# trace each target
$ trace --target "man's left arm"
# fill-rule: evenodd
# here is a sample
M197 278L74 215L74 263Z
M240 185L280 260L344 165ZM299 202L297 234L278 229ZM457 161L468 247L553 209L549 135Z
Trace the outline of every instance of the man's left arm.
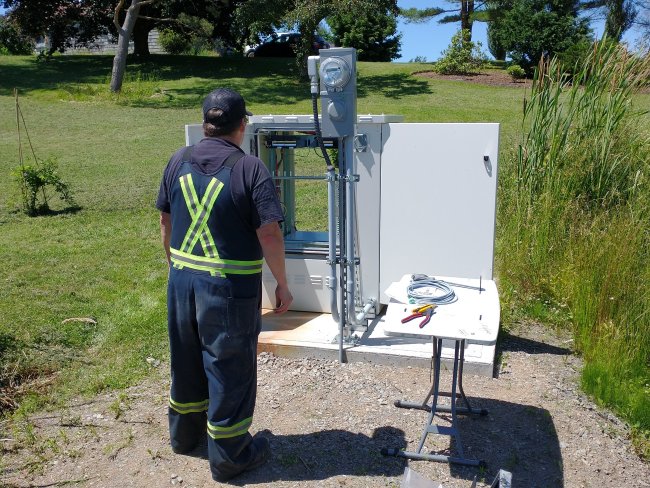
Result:
M272 222L263 225L256 230L257 235L267 264L277 282L275 293L276 302L274 312L279 314L286 312L293 301L293 297L288 287L285 266L285 255L284 238L281 230L277 222Z

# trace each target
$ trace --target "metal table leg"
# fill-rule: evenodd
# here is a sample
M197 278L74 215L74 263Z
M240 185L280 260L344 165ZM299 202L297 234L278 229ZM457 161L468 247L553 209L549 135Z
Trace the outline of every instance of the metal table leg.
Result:
M416 452L405 451L398 449L382 449L382 455L401 457L409 459L435 461L474 466L484 466L485 462L465 457L459 433L457 419L457 414L468 414L487 415L488 411L484 409L473 409L463 390L462 380L465 340L460 339L455 341L454 357L451 390L450 394L440 393L439 388L441 363L442 339L433 337L433 381L429 391L422 403L397 400L395 406L401 408L417 409L429 412L429 416ZM426 439L429 434L447 435L454 438L458 456L449 456L434 454L422 454ZM437 412L444 412L451 413L451 426L441 426L434 424L434 419ZM450 406L438 405L438 396L451 396ZM460 396L466 406L458 408L455 404Z

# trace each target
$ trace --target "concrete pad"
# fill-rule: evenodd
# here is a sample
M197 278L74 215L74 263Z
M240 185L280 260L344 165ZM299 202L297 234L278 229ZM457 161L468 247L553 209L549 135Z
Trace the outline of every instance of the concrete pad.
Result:
M290 312L280 315L275 315L269 310L263 310L262 321L262 331L259 337L258 352L271 352L282 357L315 357L320 359L339 360L338 329L339 325L332 320L331 314L302 312ZM352 341L343 343L343 361L359 361L400 366L430 367L433 349L432 341L427 338L387 335L383 329L385 316L381 315L370 322L365 332L355 332ZM492 376L495 345L470 344L465 348L465 373ZM451 370L454 351L454 341L443 341L443 367Z

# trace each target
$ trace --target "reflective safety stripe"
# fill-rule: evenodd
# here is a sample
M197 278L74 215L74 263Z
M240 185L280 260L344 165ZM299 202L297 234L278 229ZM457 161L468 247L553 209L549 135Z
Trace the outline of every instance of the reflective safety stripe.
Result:
M208 421L207 424L207 433L214 439L235 437L247 433L252 423L252 417L249 417L231 426L225 427L215 425Z
M170 408L180 414L196 413L200 412L207 411L208 407L209 400L208 399L198 402L182 403L174 401L170 396L169 400L169 404Z
M253 260L249 261L221 259L217 257L198 256L172 248L170 248L171 260L175 267L180 268L187 267L193 269L210 272L212 275L237 274L252 274L261 273L263 260Z
M224 185L217 178L212 178L200 203L193 183L191 174L187 174L180 177L180 184L192 221L180 249L190 253L199 239L205 255L212 257L218 257L217 249L212 236L207 226L208 219L213 206L220 192Z
M245 275L261 273L263 260L235 260L221 259L208 225L209 217L218 196L224 184L216 178L211 179L201 200L199 200L192 178L192 174L188 173L179 178L180 184L187 208L190 214L192 221L186 233L180 249L170 248L172 265L179 270L185 267L201 271L209 272L213 276L225 276L225 274L236 274ZM203 251L203 256L191 253L199 240Z

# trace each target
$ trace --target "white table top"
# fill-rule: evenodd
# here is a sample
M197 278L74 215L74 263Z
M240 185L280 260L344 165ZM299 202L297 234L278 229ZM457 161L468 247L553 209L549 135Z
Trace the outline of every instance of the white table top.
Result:
M391 297L383 322L384 331L387 335L436 337L442 339L460 340L465 339L473 343L492 344L497 340L500 318L500 310L498 292L494 281L436 276L435 278L447 282L455 293L457 300L453 303L436 307L429 323L422 328L418 327L423 318L416 318L404 324L400 320L413 313L412 309L419 305L408 304L407 287L410 282L411 275L406 275L398 282L392 283L385 293ZM453 283L474 287L473 289L454 286ZM481 291L477 290L480 282Z

